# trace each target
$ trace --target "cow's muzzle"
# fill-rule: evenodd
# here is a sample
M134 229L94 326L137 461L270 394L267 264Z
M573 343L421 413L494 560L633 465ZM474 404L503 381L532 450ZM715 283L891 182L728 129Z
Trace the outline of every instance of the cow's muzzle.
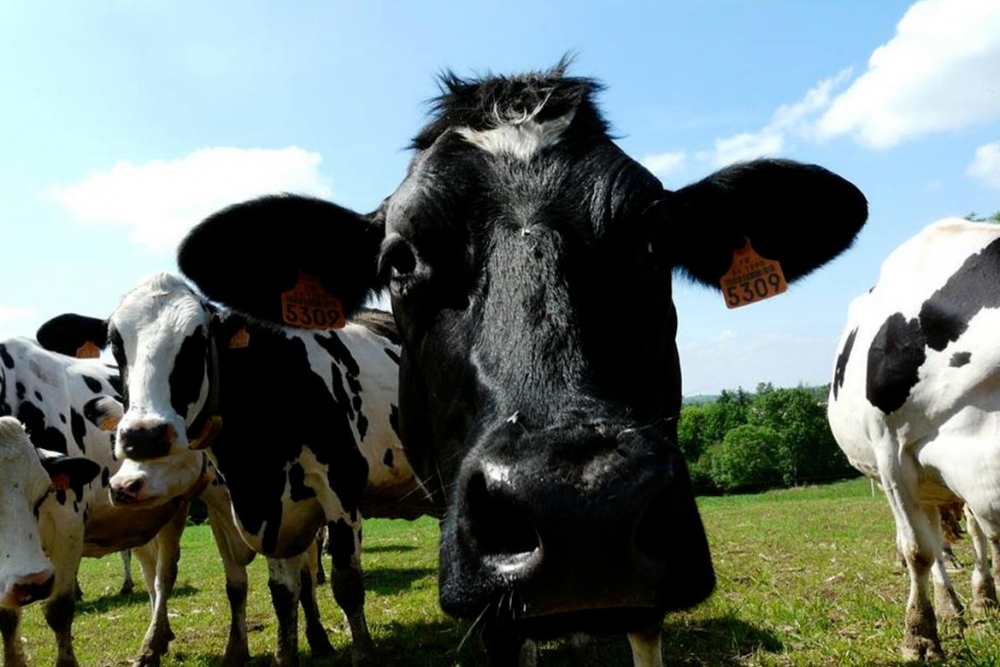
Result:
M504 426L471 451L464 464L441 541L441 599L444 610L458 616L475 618L489 605L501 600L515 619L542 625L537 619L564 619L573 627L559 628L560 622L543 624L566 630L585 629L585 617L600 618L605 632L615 630L614 618L620 615L625 630L672 609L687 608L706 598L715 584L707 543L681 455L669 440L651 432L590 426L525 434Z

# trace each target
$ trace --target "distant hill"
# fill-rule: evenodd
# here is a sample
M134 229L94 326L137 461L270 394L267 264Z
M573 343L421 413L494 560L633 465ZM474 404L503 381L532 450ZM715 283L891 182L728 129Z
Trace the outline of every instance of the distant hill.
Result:
M682 405L696 405L715 402L719 399L719 394L697 394L699 395L685 396L682 397ZM800 388L805 388L815 397L817 401L825 405L827 403L830 386L829 384L812 387L804 387L800 385ZM761 389L761 385L757 387L758 393Z
M682 397L682 405L694 405L714 402L718 399L719 395L699 394L701 395L686 396Z

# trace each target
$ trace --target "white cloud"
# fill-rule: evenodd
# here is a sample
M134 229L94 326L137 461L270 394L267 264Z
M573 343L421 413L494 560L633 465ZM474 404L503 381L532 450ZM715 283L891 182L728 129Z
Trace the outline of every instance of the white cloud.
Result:
M910 7L897 25L894 37L871 54L867 70L836 98L818 121L818 134L824 138L849 134L865 145L876 148L886 148L929 133L953 130L1000 117L1000 3L996 0L921 0Z
M130 230L130 240L154 250L166 249L175 245L192 226L208 215L225 206L267 193L293 192L329 198L331 189L319 173L320 155L295 146L279 149L247 149L227 147L202 148L182 158L170 160L156 160L139 164L119 160L109 171L92 174L79 183L50 189L50 193L73 217L82 222L123 226Z
M813 120L816 114L830 106L832 92L849 78L851 71L848 67L835 76L824 80L808 91L799 102L780 106L765 127L755 132L745 132L726 138L716 140L713 150L699 153L699 158L717 167L725 166L734 162L775 155L785 149L789 136L809 139L814 137Z
M640 163L651 172L661 178L675 174L683 170L687 161L687 156L686 152L681 151L679 152L670 152L646 156L640 160Z
M990 187L1000 189L1000 140L980 146L976 151L972 163L968 166L966 174L979 180Z
M38 311L34 308L11 306L0 304L0 324L6 324L13 321L25 320L38 317Z

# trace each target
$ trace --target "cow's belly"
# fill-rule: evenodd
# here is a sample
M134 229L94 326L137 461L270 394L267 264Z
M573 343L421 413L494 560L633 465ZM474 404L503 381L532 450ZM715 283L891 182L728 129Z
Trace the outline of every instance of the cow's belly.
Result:
M143 545L155 536L163 526L167 524L179 509L178 503L171 502L165 505L144 509L117 509L108 504L90 511L85 529L84 557L99 557L124 549Z
M959 412L932 435L913 448L921 470L921 496L935 497L948 494L938 487L943 487L967 502L976 514L987 523L1000 525L1000 413L984 411L970 407Z
M298 502L282 502L279 524L276 530L269 523L270 519L264 523L260 530L251 532L240 518L238 505L236 516L237 527L243 539L251 549L266 556L284 558L301 554L314 542L318 531L326 522L322 507L316 499L310 499Z

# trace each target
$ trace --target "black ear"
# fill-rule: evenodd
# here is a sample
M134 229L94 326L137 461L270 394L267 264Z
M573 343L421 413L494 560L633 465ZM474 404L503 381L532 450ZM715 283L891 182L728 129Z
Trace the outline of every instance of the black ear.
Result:
M647 213L657 218L654 222L654 252L700 282L719 288L719 280L732 264L734 249L744 247L746 239L760 256L780 262L786 279L790 281L803 276L836 256L851 245L867 218L867 202L860 190L848 181L822 167L785 160L767 159L732 165L674 193L669 193Z
M43 467L57 489L79 488L93 480L101 471L101 465L87 458L78 456L69 456L60 453L38 449L39 455Z
M378 216L363 216L326 201L300 196L283 195L264 197L232 206L212 215L193 229L182 242L178 254L178 267L208 298L262 320L283 323L282 294L296 287L302 276L318 280L324 290L339 301L346 316L356 311L371 292L381 288L376 275L377 257L384 234L384 224Z
M36 334L37 341L45 349L76 357L88 357L99 356L100 351L107 346L107 325L106 321L91 317L70 313L57 316L42 324Z

